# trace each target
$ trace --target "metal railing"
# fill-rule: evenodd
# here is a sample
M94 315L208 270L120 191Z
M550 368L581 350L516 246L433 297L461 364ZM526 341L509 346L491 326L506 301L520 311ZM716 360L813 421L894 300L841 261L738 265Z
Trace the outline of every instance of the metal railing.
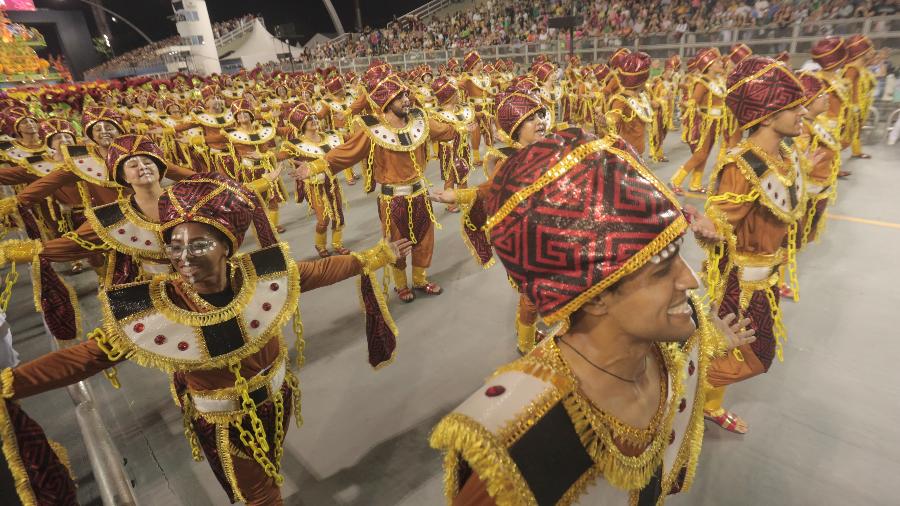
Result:
M248 21L242 19L238 27L230 31L215 39L216 48L219 48L232 41L242 36L248 32L252 31L254 24L257 19L264 24L263 18L259 17L257 18L253 18Z
M772 26L745 28L730 28L700 33L687 33L649 34L624 38L612 36L575 38L571 51L586 62L605 61L618 47L627 47L647 52L652 58L663 58L676 52L683 57L690 57L702 48L715 46L726 52L733 43L742 42L759 54L776 54L786 50L793 55L807 54L814 43L826 35L849 35L859 33L867 35L876 46L896 47L900 41L900 15L878 17L826 20L783 26ZM472 47L419 51L358 57L340 57L308 63L294 63L294 67L304 71L335 64L341 71L352 70L358 72L365 69L374 59L384 60L401 69L406 69L425 63L433 66L444 63L451 57L462 58ZM474 47L485 60L510 59L521 64L526 64L539 54L554 55L559 62L569 53L569 40L562 34L557 38L545 41Z

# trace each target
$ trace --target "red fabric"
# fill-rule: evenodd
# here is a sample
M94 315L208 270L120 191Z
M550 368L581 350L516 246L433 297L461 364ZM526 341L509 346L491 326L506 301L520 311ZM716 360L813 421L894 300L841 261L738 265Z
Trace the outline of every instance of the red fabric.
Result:
M782 110L795 106L804 95L804 89L794 74L782 63L765 57L751 56L739 63L729 75L727 81L728 93L725 101L741 126L757 122ZM756 78L748 81L742 80L758 74ZM759 74L768 68L764 73Z
M812 47L810 52L813 60L821 66L823 70L828 71L833 70L841 66L847 59L847 53L846 42L842 37L830 36L816 42Z

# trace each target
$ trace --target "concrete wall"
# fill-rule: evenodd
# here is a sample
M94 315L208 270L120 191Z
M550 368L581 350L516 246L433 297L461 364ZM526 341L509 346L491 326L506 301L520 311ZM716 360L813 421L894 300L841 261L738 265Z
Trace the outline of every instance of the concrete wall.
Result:
M61 10L39 9L34 11L12 11L6 12L11 21L23 24L44 23L55 24L65 60L75 80L82 80L84 71L100 63L100 57L94 49L90 34L82 10Z

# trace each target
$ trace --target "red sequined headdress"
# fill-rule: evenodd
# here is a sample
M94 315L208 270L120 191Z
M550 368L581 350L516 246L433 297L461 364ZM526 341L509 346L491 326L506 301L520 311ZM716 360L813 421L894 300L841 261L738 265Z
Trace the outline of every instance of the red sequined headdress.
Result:
M495 173L485 205L490 217L486 223L494 250L520 291L534 302L543 320L549 324L562 321L615 282L636 271L685 232L687 222L674 195L639 161L639 157L626 142L618 138L599 139L579 129L570 129L525 147L508 159Z
M753 54L752 48L743 43L739 43L732 46L728 57L733 64L737 64L745 58Z
M804 101L804 87L790 69L782 62L765 57L751 56L739 63L727 78L727 95L725 101L742 129L746 129L758 124L767 118L781 111L795 107Z
M481 58L478 52L473 50L465 55L463 63L464 70L468 72L472 71L477 64L481 62Z
M710 65L718 59L721 58L721 54L717 48L712 47L700 50L696 57L695 67L698 72L702 73L706 72Z
M829 91L828 86L825 82L812 72L803 71L796 74L803 87L804 91L804 105L808 105L820 95Z
M847 52L847 61L851 62L869 53L874 50L871 40L866 36L857 34L847 38L846 40Z
M540 100L534 96L530 94L518 92L511 92L502 94L496 97L496 120L498 126L507 139L506 142L511 145L515 145L516 143L513 136L516 130L524 120L536 113L544 107Z
M306 103L299 103L291 109L288 115L288 119L291 125L295 130L298 135L302 135L305 123L315 114Z
M390 74L376 82L367 82L367 92L369 99L376 107L378 111L383 112L391 102L403 92L409 92L406 86L396 74Z
M458 93L458 89L451 79L441 76L434 80L431 85L432 92L440 105L445 103Z
M167 188L159 200L159 214L163 227L162 234L167 243L174 227L181 223L192 222L203 223L213 227L226 236L230 244L230 252L233 256L239 248L250 225L254 224L261 248L277 243L277 238L265 213L265 207L253 192L237 182L217 173L195 174Z
M822 70L828 71L836 69L846 62L847 58L847 52L845 40L840 37L827 37L815 43L811 50L811 58L822 67Z
M116 126L122 134L126 132L123 126L123 119L120 113L114 109L96 106L97 107L86 107L83 112L82 117L82 127L86 137L90 137L91 129L97 122L102 121L110 122Z
M627 55L622 58L617 71L621 85L625 88L637 88L643 85L649 77L651 62L651 58L647 53L641 52L635 52Z
M49 146L51 136L60 133L69 133L75 140L78 137L74 126L68 121L62 118L55 117L51 117L43 120L40 125L40 135Z

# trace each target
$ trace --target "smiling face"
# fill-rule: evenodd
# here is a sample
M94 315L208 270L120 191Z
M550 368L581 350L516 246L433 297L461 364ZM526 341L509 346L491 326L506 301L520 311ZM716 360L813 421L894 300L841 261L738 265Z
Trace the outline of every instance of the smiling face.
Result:
M214 293L222 291L225 286L227 267L227 260L230 255L230 247L217 230L207 224L192 222L188 222L177 225L173 228L171 236L166 246L166 252L176 272L199 293Z
M803 105L799 105L791 109L781 111L766 119L761 124L769 126L778 134L785 137L796 137L802 133L802 118L807 113L807 109Z
M242 126L248 126L252 124L253 120L253 116L250 112L246 111L239 111L235 117L237 123Z
M213 114L220 114L224 112L225 104L224 100L217 96L211 96L207 101L207 106Z
M122 166L122 172L121 176L124 181L133 187L158 184L160 179L159 169L155 161L149 157L144 155L135 155L125 160Z
M114 138L121 134L121 133L117 126L111 122L101 120L92 125L89 130L89 137L100 146L106 148L111 144Z
M676 253L657 263L649 262L634 273L622 279L615 288L603 292L599 297L605 307L605 316L617 331L628 335L639 341L686 341L696 329L688 299L688 291L698 288L699 284L696 275L679 254Z
M58 151L62 145L75 145L75 140L71 133L65 132L59 132L51 136L49 140L49 144L52 149Z
M303 125L303 135L307 137L314 135L318 132L318 118L314 116L310 116Z

